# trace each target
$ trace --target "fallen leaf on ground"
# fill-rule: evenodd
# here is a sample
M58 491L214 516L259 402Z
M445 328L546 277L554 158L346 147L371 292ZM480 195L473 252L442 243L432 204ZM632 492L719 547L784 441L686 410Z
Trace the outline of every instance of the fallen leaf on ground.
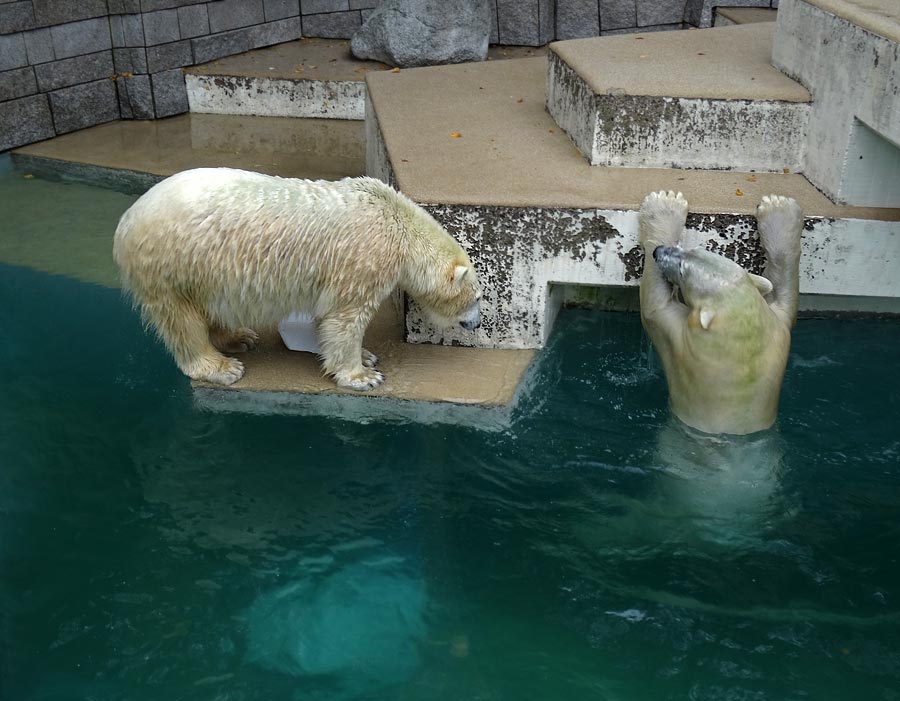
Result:
M449 135L453 138L459 138L463 135L459 132L453 132Z
M743 196L743 192L739 189L736 189L735 194L738 196Z
M756 182L757 179L755 175L749 175L747 178L748 181L752 182Z
M399 67L395 67L390 70L390 72L395 73L399 73L401 69Z
M788 174L791 172L789 168L783 168L783 173Z

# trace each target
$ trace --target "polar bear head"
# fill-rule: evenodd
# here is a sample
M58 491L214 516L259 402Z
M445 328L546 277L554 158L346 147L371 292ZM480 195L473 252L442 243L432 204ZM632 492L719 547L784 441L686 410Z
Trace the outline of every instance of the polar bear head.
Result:
M440 326L451 326L458 324L466 330L473 330L479 327L481 320L481 306L482 290L471 262L462 250L461 255L457 255L449 262L442 265L444 271L441 277L427 294L416 296L432 322Z
M701 328L708 329L713 318L723 310L736 308L750 299L757 300L773 291L772 283L764 277L749 273L734 261L701 248L684 249L679 246L657 246L653 252L653 257L666 280L679 289L686 305L698 313Z

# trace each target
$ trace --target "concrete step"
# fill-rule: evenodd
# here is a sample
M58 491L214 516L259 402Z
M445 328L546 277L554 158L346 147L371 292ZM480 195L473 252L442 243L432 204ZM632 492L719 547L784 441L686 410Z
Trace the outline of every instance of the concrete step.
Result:
M804 156L802 169L816 185L836 201L859 205L900 207L900 2L896 0L785 0L779 7L773 55L775 65L811 89L815 95L808 123L807 138L810 145Z
M799 174L591 166L545 110L547 62L543 59L523 60L406 70L399 73L374 73L367 76L367 173L390 182L429 210L468 249L485 287L483 326L476 332L445 333L428 325L412 305L406 316L407 340L509 348L537 348L544 344L569 286L588 286L612 292L638 286L643 260L637 241L637 209L647 192L664 189L683 191L691 204L687 242L725 253L758 273L761 261L753 213L762 196L773 193L797 198L807 218L801 267L801 306L804 310L900 312L900 279L895 270L900 256L900 210L836 206Z
M810 92L771 66L773 23L757 23L718 28L574 40L550 44L547 109L593 165L773 171L798 170L803 160L805 127L809 111Z
M772 22L776 21L777 9L757 7L723 6L716 6L713 26L717 27L764 22Z

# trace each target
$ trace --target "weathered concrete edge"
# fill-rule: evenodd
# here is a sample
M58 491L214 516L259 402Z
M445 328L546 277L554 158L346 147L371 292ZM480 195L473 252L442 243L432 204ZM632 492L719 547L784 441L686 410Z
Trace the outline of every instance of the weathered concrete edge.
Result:
M197 407L208 411L247 413L265 415L320 415L333 416L356 423L404 423L412 421L422 424L447 424L464 426L488 432L499 432L507 429L515 420L521 406L537 385L536 376L539 371L541 354L536 354L525 370L510 400L504 404L476 403L471 404L380 396L369 394L356 394L329 392L308 393L287 391L239 390L192 384L194 402Z
M638 285L643 269L643 253L638 244L638 212L621 210L524 208L425 204L426 208L461 244L471 255L485 290L482 327L473 333L458 329L440 329L430 325L412 300L407 303L406 338L411 342L503 348L542 348L546 343L568 286L621 288ZM809 309L826 313L830 304L835 312L900 313L900 282L892 269L892 261L900 260L900 232L892 221L816 218L807 218L801 265L801 292ZM755 216L744 214L690 214L682 243L689 247L700 246L731 258L753 273L763 273L765 259L759 244Z
M809 103L777 100L742 100L632 95L624 93L596 95L586 81L550 47L546 107L553 119L570 137L581 152L593 166L687 168L712 170L781 172L785 167L797 173L802 167L806 140L805 136L810 107Z
M139 195L168 176L141 171L103 166L18 152L14 150L10 154L16 169L44 179L56 181L76 182L109 189L126 194Z
M190 112L197 113L355 120L364 120L366 87L363 81L349 81L253 77L188 73L185 77Z

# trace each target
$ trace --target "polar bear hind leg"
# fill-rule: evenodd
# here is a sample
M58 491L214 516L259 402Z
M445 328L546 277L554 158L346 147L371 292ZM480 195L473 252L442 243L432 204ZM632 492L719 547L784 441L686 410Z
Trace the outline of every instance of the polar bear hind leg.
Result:
M259 338L258 334L251 329L244 327L233 330L216 325L211 325L209 333L210 340L214 347L223 353L240 353L254 350L257 346Z
M224 355L215 348L210 339L210 328L205 314L188 301L169 298L155 303L143 303L142 311L148 322L154 326L158 334L174 357L179 370L192 379L230 386L244 375L244 365L238 360Z

